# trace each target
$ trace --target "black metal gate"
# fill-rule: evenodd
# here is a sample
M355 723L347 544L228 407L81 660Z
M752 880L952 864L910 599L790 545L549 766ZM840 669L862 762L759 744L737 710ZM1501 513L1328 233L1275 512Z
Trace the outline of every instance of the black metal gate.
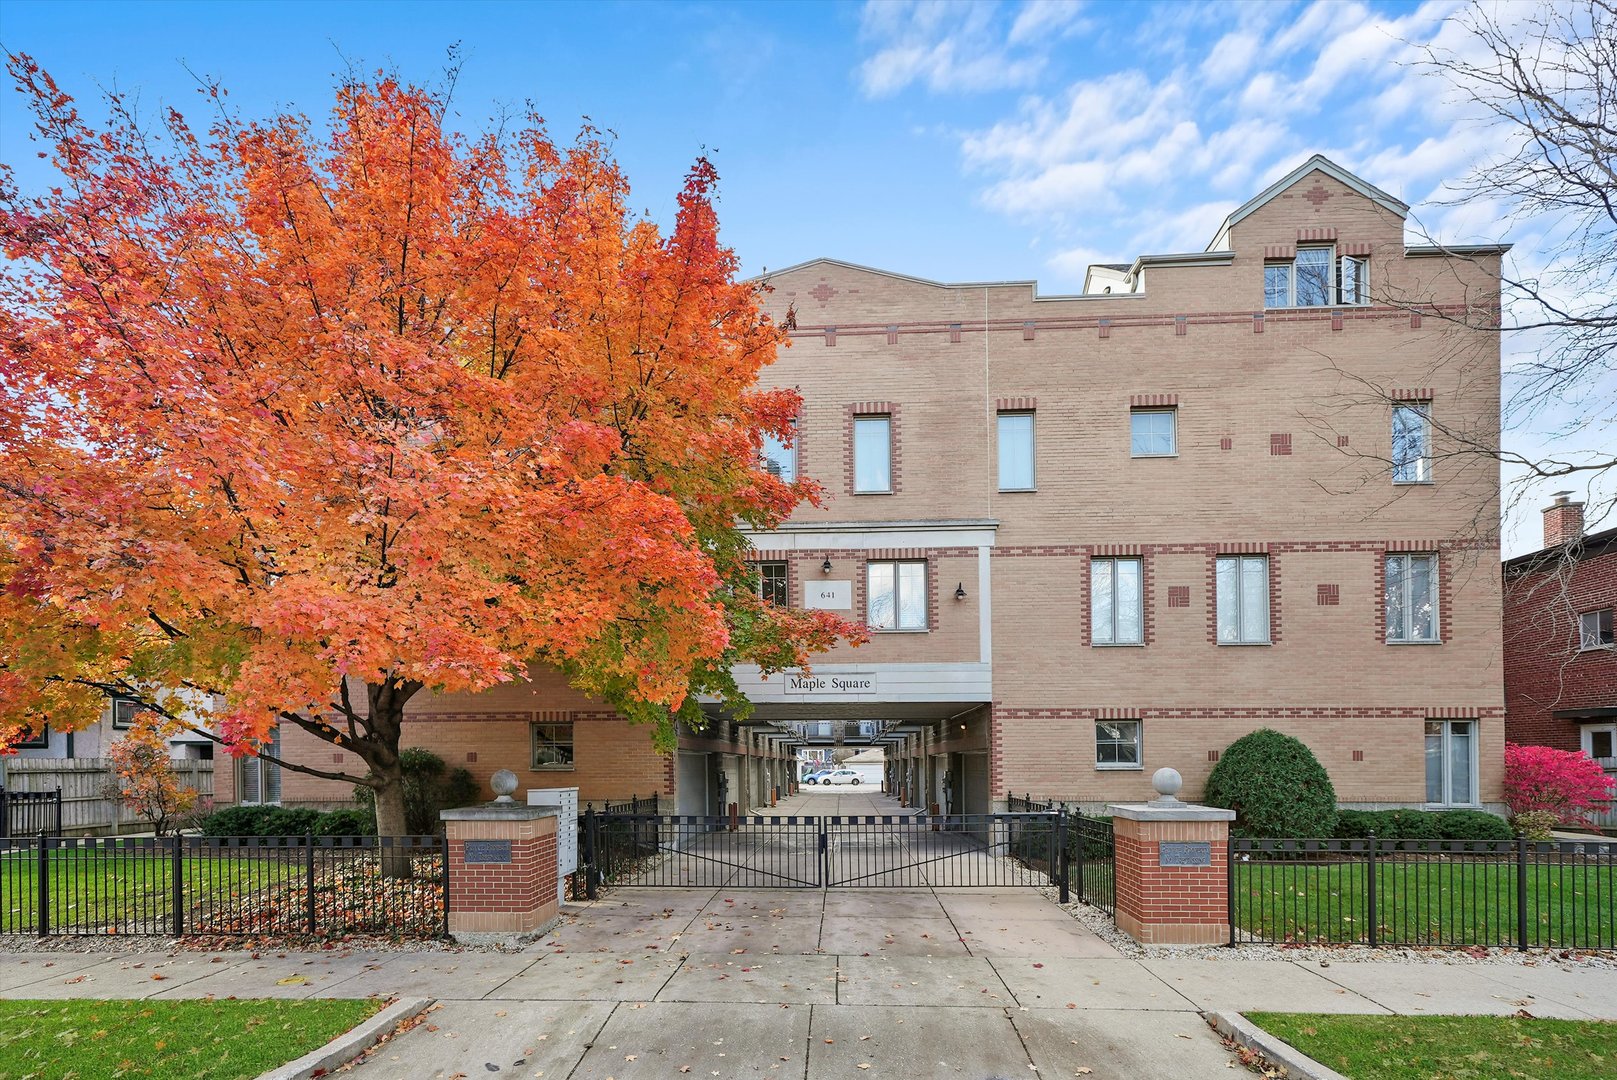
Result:
M1071 864L1075 846L1082 860L1085 844L1076 843L1075 823L1064 810L1036 813L782 817L716 817L586 813L581 831L581 854L586 890L599 881L614 886L765 888L947 888L1055 886L1063 903L1069 899L1069 882L1085 880L1084 869Z

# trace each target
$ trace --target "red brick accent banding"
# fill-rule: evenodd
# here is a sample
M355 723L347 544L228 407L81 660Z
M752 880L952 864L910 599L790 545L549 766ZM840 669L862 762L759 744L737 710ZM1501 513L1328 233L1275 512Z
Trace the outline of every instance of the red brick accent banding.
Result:
M1179 403L1179 396L1174 393L1158 393L1154 394L1142 394L1130 395L1130 408L1156 408L1177 407Z
M1299 243L1306 242L1315 242L1334 241L1337 236L1337 230L1333 227L1310 227L1297 229L1297 239ZM1303 196L1313 202L1314 192L1311 191Z

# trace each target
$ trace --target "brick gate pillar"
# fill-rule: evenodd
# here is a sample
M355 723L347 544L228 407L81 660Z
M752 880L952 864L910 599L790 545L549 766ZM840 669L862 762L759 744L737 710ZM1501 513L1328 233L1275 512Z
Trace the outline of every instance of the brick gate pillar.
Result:
M1158 798L1146 804L1111 804L1115 844L1116 922L1120 929L1145 944L1215 944L1229 941L1228 900L1228 837L1235 811L1184 803L1175 796L1183 784L1179 772L1165 767L1152 776Z
M558 920L557 807L516 804L509 795L516 785L516 776L503 769L491 781L499 797L494 802L439 812L447 833L448 926L451 937L466 943L501 943L541 934Z

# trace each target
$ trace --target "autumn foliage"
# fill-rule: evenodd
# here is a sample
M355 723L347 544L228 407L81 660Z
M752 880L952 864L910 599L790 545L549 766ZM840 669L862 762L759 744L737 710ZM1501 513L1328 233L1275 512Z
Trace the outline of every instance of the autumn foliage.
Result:
M214 121L201 133L172 111L154 136L115 94L99 128L32 61L17 57L11 71L36 114L38 146L58 172L56 188L25 195L7 169L0 187L0 580L0 746L41 714L59 727L92 721L110 690L140 698L159 716L198 721L186 704L213 694L227 706L211 723L232 750L253 753L276 722L297 723L364 759L370 775L305 770L376 787L379 813L392 806L403 704L422 687L476 691L548 664L671 743L674 717L700 723L694 694L711 693L744 710L728 669L748 660L777 671L860 632L828 614L766 607L751 582L743 527L770 528L818 489L808 480L787 484L757 466L763 434L789 437L797 394L757 389L756 376L786 341L718 238L713 166L699 159L686 177L670 232L629 212L629 188L604 139L588 127L571 146L554 143L537 117L476 138L447 131L440 97L389 78L341 83L325 125L295 114L243 120L208 90Z
M107 752L113 775L110 787L119 802L150 825L158 836L165 835L180 821L198 807L199 791L181 783L172 765L165 740L156 726L145 724L135 726Z
M1590 824L1594 815L1607 809L1617 789L1617 781L1606 774L1600 764L1581 752L1560 750L1546 746L1506 744L1505 751L1504 799L1514 818L1529 814L1553 815L1556 822L1567 824Z

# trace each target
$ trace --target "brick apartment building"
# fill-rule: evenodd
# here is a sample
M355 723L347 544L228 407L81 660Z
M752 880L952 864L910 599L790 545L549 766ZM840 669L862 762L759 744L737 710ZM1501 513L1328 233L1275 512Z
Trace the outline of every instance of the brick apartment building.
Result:
M804 743L884 744L891 782L911 804L971 813L1000 805L1007 789L1097 804L1147 795L1153 769L1177 767L1195 797L1223 747L1262 725L1293 733L1315 749L1347 804L1496 804L1504 733L1495 468L1446 451L1444 431L1498 432L1498 335L1464 325L1496 304L1501 246L1440 249L1405 246L1405 204L1317 156L1230 214L1205 251L1092 267L1082 296L1042 297L1032 281L947 285L825 259L768 274L772 314L796 319L792 345L764 377L804 394L793 448L771 447L772 467L820 479L831 497L754 540L766 597L865 617L875 631L869 644L824 655L809 676L736 673L758 708L744 725L717 714L670 759L653 754L647 737L545 673L475 696L419 696L407 711L406 742L427 745L479 775L514 767L527 786L578 785L586 801L659 791L686 813L757 804L792 774L793 748ZM307 801L347 796L333 785L251 762L218 781L219 796ZM337 764L344 754L290 730L282 753Z
M1506 736L1511 742L1582 751L1603 762L1610 772L1617 772L1617 651L1613 644L1613 610L1617 605L1617 527L1585 536L1583 506L1563 491L1544 512L1543 548L1503 563Z

